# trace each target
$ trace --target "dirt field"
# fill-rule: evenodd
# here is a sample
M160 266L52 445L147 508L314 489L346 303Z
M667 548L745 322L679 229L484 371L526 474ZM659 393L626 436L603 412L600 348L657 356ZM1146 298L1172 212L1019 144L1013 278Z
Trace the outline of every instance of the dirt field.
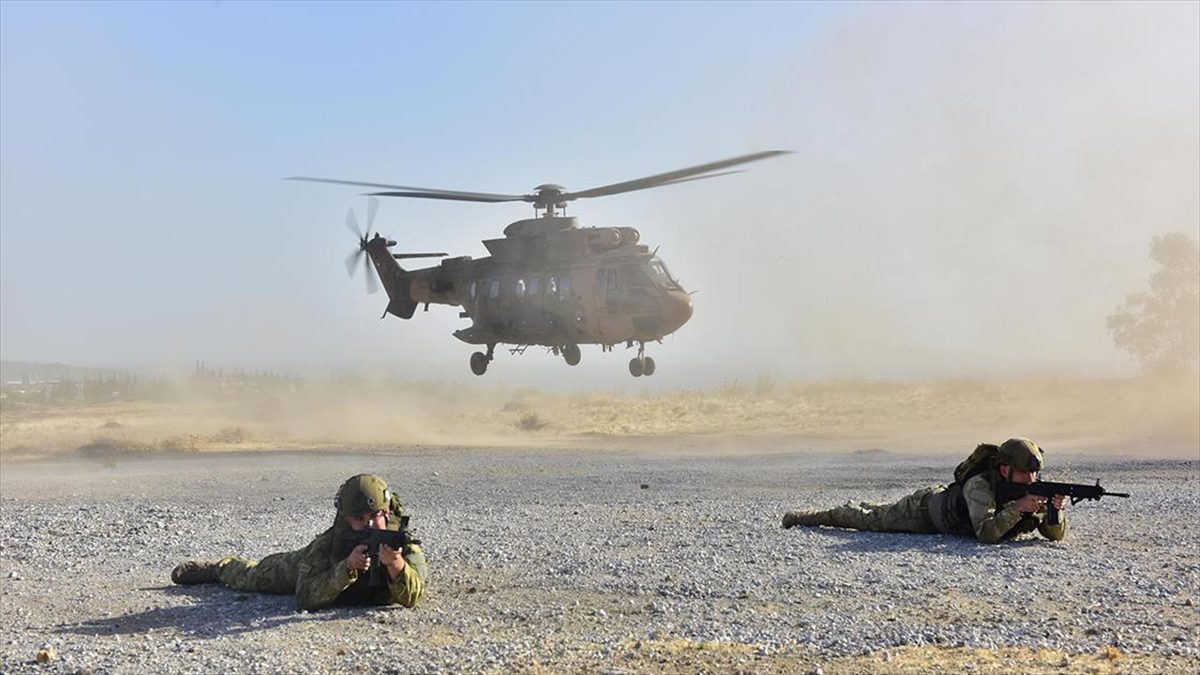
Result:
M1200 532L1193 517L1200 507L1200 407L1195 382L1022 380L899 384L827 383L787 386L765 381L706 392L586 395L375 384L374 389L303 386L289 391L200 397L183 392L175 402L80 407L3 405L0 423L0 583L3 672L276 672L280 671L509 672L1137 673L1194 672L1200 667ZM247 595L216 586L172 587L166 573L182 559L240 552L254 557L302 545L328 524L330 494L346 475L376 471L398 486L428 551L434 575L419 609L342 610L298 615L288 597ZM993 547L949 537L780 529L782 511L859 500L888 500L948 478L954 463L978 441L1030 435L1048 448L1048 477L1128 490L1134 498L1074 506L1068 540L1055 544L1034 539Z
M1 670L5 672L591 672L1060 673L1192 673L1200 666L1199 555L1200 461L1137 460L1069 454L1056 457L1056 476L1103 481L1134 496L1070 509L1071 532L1061 544L1031 538L994 547L955 537L780 529L779 518L786 509L839 504L848 499L887 500L944 478L950 469L943 458L905 455L882 449L848 454L816 445L765 448L746 440L739 456L648 453L633 446L601 454L568 450L391 448L363 455L352 450L202 454L7 463L0 481ZM297 614L291 597L240 593L220 586L174 587L166 578L176 561L238 552L254 557L303 545L331 521L330 495L344 477L363 470L385 475L400 490L433 570L426 596L417 610L352 608ZM36 664L40 650L54 660Z

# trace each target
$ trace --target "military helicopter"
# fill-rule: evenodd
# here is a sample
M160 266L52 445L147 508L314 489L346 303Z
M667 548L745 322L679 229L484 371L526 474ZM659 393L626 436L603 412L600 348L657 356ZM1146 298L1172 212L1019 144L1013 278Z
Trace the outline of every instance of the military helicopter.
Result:
M425 188L325 178L296 176L286 179L381 189L369 194L365 231L360 230L353 209L347 213L346 225L358 238L358 247L345 262L352 277L361 257L369 293L378 291L370 268L372 263L390 299L384 313L410 320L419 305L442 304L462 307L459 317L471 319L471 325L453 333L462 342L487 348L470 356L471 372L483 376L494 357L496 345L511 345L510 353L522 355L529 346L544 346L572 367L581 361L580 344L598 344L605 353L621 343L639 350L628 366L633 377L654 375L655 359L645 355L646 342L658 342L684 325L693 314L692 298L653 250L641 242L638 230L632 227L580 227L576 218L565 215L568 201L605 196L737 173L725 169L787 153L783 151L765 151L574 192L556 184L542 184L527 194L499 194ZM447 253L391 253L396 241L370 233L378 208L378 197L401 197L489 203L522 202L533 204L534 218L512 222L503 231L504 237L482 241L490 255L476 260L469 256L449 257ZM443 257L437 266L406 270L396 260Z

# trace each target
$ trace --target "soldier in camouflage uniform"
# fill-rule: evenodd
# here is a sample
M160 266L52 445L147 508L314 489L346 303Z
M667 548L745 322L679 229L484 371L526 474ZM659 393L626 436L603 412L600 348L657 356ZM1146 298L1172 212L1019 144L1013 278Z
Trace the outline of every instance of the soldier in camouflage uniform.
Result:
M987 456L975 472L970 472L948 487L943 485L922 489L891 504L851 503L830 510L789 512L783 517L783 528L826 526L884 532L945 533L973 536L983 543L996 543L1036 530L1049 540L1058 541L1066 535L1065 496L1059 495L1049 500L1058 512L1056 522L1050 522L1045 497L1027 495L1005 503L998 503L997 488L1001 480L1025 484L1034 482L1043 466L1043 451L1029 439L1013 438L998 446L980 446L976 453L986 449Z
M397 604L413 608L422 595L428 572L419 544L415 542L398 552L385 544L380 545L377 561L366 555L367 544L361 543L363 531L369 528L398 530L403 506L383 480L373 475L361 474L348 479L340 488L335 503L337 511L333 525L302 549L269 555L258 562L238 556L229 556L216 562L190 561L178 565L171 573L172 580L177 584L220 583L239 590L278 594L295 594L298 609L311 610L338 605L376 605ZM372 585L368 571L375 565L382 566L387 580Z

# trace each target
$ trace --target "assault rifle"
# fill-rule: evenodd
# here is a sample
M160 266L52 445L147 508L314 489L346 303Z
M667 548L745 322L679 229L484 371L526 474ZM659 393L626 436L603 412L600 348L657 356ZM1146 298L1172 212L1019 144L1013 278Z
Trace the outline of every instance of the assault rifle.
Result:
M1099 500L1104 496L1130 498L1130 494L1124 493L1107 492L1100 484L1098 480L1095 485L1038 481L1028 484L1024 484L1001 480L997 490L997 503L1004 503L1018 499L1029 494L1045 497L1048 500L1058 495L1070 497L1072 505L1084 500ZM1047 502L1047 520L1049 524L1059 524L1059 510L1054 508L1052 504Z
M386 544L391 548L399 552L403 552L404 548L420 541L413 539L407 528L409 516L401 516L399 529L395 530L368 528L359 533L358 543L367 545L366 555L371 558L372 564L369 570L369 577L368 584L373 587L380 586L386 584L385 571L383 565L379 563L378 556L381 544Z

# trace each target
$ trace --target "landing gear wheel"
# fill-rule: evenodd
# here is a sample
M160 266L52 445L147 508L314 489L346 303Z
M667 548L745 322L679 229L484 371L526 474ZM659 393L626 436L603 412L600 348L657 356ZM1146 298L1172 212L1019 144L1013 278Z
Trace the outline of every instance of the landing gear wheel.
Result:
M639 377L643 375L645 363L643 359L639 358L632 358L629 363L629 371L632 376Z
M645 376L652 376L655 371L655 362L653 358L649 357L645 357L642 369Z
M470 358L470 368L475 375L482 376L487 370L489 360L486 354L482 352L474 352Z
M578 345L570 344L562 347L562 354L567 364L571 366L574 366L580 363L581 357L581 351Z

